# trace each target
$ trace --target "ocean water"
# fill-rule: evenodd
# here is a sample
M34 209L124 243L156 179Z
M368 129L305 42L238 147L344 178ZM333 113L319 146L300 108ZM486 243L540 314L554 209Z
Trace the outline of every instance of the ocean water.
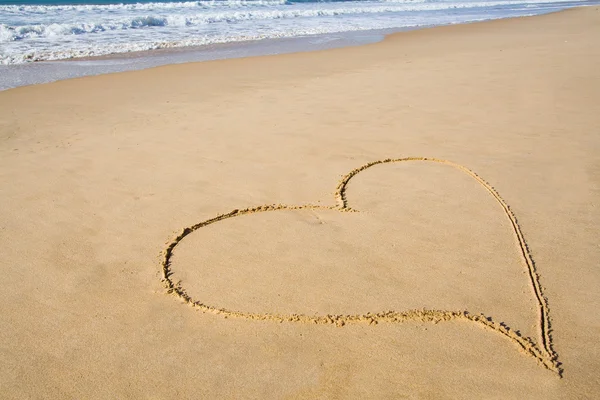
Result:
M313 0L204 0L198 1L70 0L0 0L0 89L62 78L54 65L41 72L39 68L25 68L21 66L59 60L69 60L85 57L130 54L134 52L163 49L178 50L170 53L162 52L160 62L136 61L137 66L120 68L123 70L169 63L167 54L171 54L174 62L192 61L207 58L198 52L219 44L234 44L238 50L233 56L247 55L243 49L243 43L270 43L275 39L290 44L284 40L309 39L303 43L322 43L332 42L331 46L347 44L349 38L357 38L356 43L372 41L374 36L368 32L383 32L439 25L462 23L518 16L535 15L588 4L597 4L598 0ZM98 68L71 73L68 77L107 72ZM194 55L184 58L179 51L187 49ZM227 58L226 52L221 49L221 53L211 58ZM127 63L132 61L113 61L111 66ZM264 54L264 50L250 54ZM89 64L81 68L92 68Z
M57 60L156 49L189 47L220 43L380 29L401 28L449 24L521 15L531 15L585 3L585 1L529 0L385 0L353 1L222 0L177 2L173 1L152 2L128 0L114 3L107 0L76 1L62 0L34 0L30 1L0 0L0 64L8 65L45 60Z

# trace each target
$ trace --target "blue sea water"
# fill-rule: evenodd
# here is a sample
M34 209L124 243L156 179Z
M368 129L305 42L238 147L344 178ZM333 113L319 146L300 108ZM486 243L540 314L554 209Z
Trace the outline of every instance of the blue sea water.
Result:
M322 43L335 42L339 45L373 41L375 37L368 32L384 32L519 16L536 15L582 5L597 4L599 0L284 0L199 0L193 1L101 0L0 0L0 89L76 76L141 68L169 63L207 59L201 48L218 52L209 59L270 53L264 49L245 51L256 47L256 43L279 43L279 52L289 51L301 39L307 39L302 43ZM133 65L123 66L131 61L113 61L109 67L104 63L81 63L79 70L73 70L74 63L59 68L47 61L73 60L97 56L126 57L129 53L165 49L158 58L152 56ZM188 56L182 56L182 51L189 51ZM228 47L213 48L226 43ZM47 67L38 68L41 63Z

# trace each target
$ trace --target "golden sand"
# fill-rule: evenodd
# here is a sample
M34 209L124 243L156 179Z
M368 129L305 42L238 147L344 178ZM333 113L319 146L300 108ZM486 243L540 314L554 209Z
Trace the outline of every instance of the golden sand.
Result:
M600 8L590 7L543 16L437 28L397 34L373 45L316 52L179 65L37 85L0 92L0 241L3 245L2 271L6 281L0 296L0 392L3 398L545 398L593 398L600 390L600 312L599 227L600 141Z

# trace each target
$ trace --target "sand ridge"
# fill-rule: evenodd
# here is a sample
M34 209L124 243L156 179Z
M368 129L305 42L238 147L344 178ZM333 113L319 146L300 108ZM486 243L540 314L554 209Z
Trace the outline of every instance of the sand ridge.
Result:
M189 305L203 312L234 318L279 322L293 322L315 324L334 324L340 327L354 323L363 323L376 324L380 322L401 323L412 321L432 322L436 324L440 322L458 320L474 322L479 326L499 333L514 343L525 353L535 358L541 365L562 377L563 370L552 344L551 328L548 301L544 294L537 269L524 236L514 213L493 186L467 167L447 160L428 157L405 157L395 159L389 158L366 163L344 175L338 184L334 195L336 206L323 206L310 204L300 205L275 204L234 210L185 228L181 233L170 242L162 254L162 280L167 292L174 295ZM332 210L342 212L361 212L350 207L347 197L347 189L351 179L366 169L378 165L404 162L430 162L450 166L470 176L488 192L497 202L510 222L521 258L526 267L530 285L537 304L538 318L537 323L539 344L531 338L522 336L518 331L510 328L501 322L495 322L490 316L472 314L465 310L426 310L390 311L352 315L342 314L321 316L302 314L288 314L260 313L236 311L205 304L191 297L180 282L175 282L172 278L172 264L171 259L178 244L187 236L199 229L220 221L238 216L263 212L283 210Z

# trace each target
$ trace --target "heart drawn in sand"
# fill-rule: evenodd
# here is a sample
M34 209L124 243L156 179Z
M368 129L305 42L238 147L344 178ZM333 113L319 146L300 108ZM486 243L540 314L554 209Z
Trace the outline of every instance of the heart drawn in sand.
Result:
M191 306L205 312L228 317L255 320L319 324L333 324L340 326L356 323L400 323L412 321L439 322L459 320L469 322L502 335L515 344L525 353L535 358L541 365L561 376L562 370L552 343L548 303L544 296L535 265L522 232L515 216L507 204L493 187L471 170L461 165L445 160L423 157L409 157L405 158L379 160L365 164L343 176L336 189L335 196L336 206L304 205L265 205L257 207L235 210L198 223L186 228L169 243L163 254L162 263L163 281L168 292L176 296ZM172 279L172 257L177 246L186 237L199 229L218 222L244 215L283 210L326 210L344 213L360 211L350 208L346 195L347 187L350 180L361 172L376 165L403 162L426 162L442 164L457 169L475 180L498 204L509 221L517 246L517 250L525 270L537 308L537 340L521 335L518 331L512 330L502 323L495 322L489 317L482 314L472 314L465 310L443 310L431 309L377 312L362 314L332 314L323 316L303 314L283 314L234 310L203 303L191 297L183 286Z

